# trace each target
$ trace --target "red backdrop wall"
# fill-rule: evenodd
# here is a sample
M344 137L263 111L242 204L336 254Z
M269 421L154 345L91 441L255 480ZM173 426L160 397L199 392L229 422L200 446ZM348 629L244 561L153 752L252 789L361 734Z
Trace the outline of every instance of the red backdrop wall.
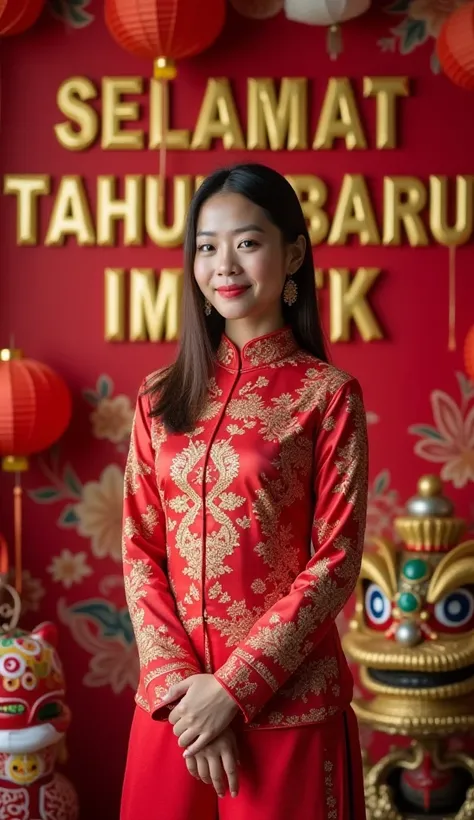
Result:
M79 248L74 240L59 248L19 247L16 242L16 203L12 196L2 196L0 207L0 346L9 346L11 333L29 356L45 361L65 377L74 395L73 421L59 448L35 460L25 479L24 559L25 563L25 625L48 618L58 621L73 717L69 738L69 773L79 789L84 818L116 818L138 664L124 601L120 562L120 534L122 477L133 402L142 376L174 359L174 344L104 342L104 267L180 267L181 249L159 250L150 241L138 248ZM331 211L344 173L364 173L381 217L383 175L412 174L426 181L430 174L467 174L473 171L474 118L468 114L473 98L436 73L433 37L449 4L433 0L400 1L391 8L383 4L344 28L344 53L335 64L326 56L324 30L291 23L282 15L265 22L248 21L230 9L224 34L209 52L182 65L175 86L173 116L175 127L194 127L208 76L230 78L243 123L247 77L305 76L310 79L311 132L314 128L329 76L351 77L369 135L369 150L349 152L340 144L331 152L226 152L218 140L209 152L168 152L167 174L205 174L221 164L248 158L269 163L285 174L319 174L329 186ZM384 270L370 300L387 336L382 340L365 344L355 331L350 342L332 345L334 363L356 375L363 385L370 426L371 486L368 534L391 532L391 521L413 493L420 474L440 471L459 514L474 520L474 389L463 373L462 342L474 318L473 242L457 250L457 351L447 352L448 250L438 245L422 248L361 247L357 240L344 247L318 246L314 255L319 268L376 266ZM107 35L100 0L71 4L53 1L32 31L1 43L1 174L44 173L53 175L53 193L64 174L82 174L93 205L96 175L155 174L159 163L155 151L103 151L97 143L81 154L66 151L58 143L52 126L64 119L56 104L57 88L66 78L82 74L98 85L104 76L150 75L150 67L125 54ZM363 76L404 75L410 77L411 95L400 104L399 148L391 151L374 150L375 105L361 96ZM1 528L11 540L11 479L1 475ZM40 233L43 240L54 197L45 197L40 209ZM364 731L363 741L376 753L378 740ZM323 289L320 298L327 327L327 294Z

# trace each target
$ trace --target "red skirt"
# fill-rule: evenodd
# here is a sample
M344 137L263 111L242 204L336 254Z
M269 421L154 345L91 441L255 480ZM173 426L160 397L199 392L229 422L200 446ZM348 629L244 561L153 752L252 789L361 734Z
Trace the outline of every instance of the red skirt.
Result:
M356 718L351 708L326 723L289 728L239 731L237 735L240 761L239 772L239 795L233 799L227 791L223 798L218 798L213 787L196 780L189 773L169 722L153 721L149 714L137 706L132 726L123 788L120 820L292 820L366 820L361 755Z

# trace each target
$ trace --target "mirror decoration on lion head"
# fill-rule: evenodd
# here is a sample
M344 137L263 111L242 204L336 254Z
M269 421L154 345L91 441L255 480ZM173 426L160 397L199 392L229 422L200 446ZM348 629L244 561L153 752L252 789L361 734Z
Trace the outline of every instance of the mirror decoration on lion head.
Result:
M359 665L361 683L371 698L355 700L354 705L359 721L376 731L399 736L399 745L374 765L367 763L365 776L367 819L401 820L405 818L424 817L463 820L474 817L474 758L465 751L454 751L448 739L474 731L474 540L464 540L465 522L454 515L453 503L444 496L440 480L434 476L424 476L418 483L417 495L408 502L405 515L394 521L401 545L382 538L373 539L373 547L364 556L356 593L356 610L343 644L349 657Z

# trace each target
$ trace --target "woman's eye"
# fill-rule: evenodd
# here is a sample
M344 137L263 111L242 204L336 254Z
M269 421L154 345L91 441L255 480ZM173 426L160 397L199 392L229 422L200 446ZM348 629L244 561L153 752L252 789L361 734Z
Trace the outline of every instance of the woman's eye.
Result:
M213 246L208 243L204 243L206 244L200 245L198 247L198 251L206 253L207 252L212 251L213 247Z
M253 247L257 246L257 243L253 240L247 239L242 241L239 245L239 247L244 247L244 249L252 248Z

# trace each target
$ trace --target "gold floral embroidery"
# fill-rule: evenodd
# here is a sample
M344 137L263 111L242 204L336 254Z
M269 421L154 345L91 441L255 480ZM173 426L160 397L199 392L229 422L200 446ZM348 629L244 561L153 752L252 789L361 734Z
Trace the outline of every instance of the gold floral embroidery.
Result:
M332 762L327 759L324 763L326 807L327 807L327 820L337 820L337 800L334 793L333 769L334 767Z
M141 513L142 529L142 533L145 538L151 538L155 528L159 520L159 516L160 514L156 507L152 505L148 505L145 513Z
M268 721L271 726L295 726L313 723L322 723L335 715L339 711L337 707L332 706L328 707L323 707L317 708L313 708L308 711L300 715L290 715L279 712L273 712L269 714ZM251 726L257 728L256 724L252 723Z
M268 338L251 342L240 356L232 344L222 340L217 359L228 368L243 369L238 378L216 367L215 377L209 384L208 402L195 429L184 436L168 437L158 419L151 423L161 499L166 515L166 564L175 613L165 620L169 634L155 621L156 634L144 632L140 640L141 657L159 657L167 666L145 668L145 674L154 676L157 696L167 675L194 673L179 630L173 631L173 617L178 617L188 636L193 633L202 668L212 672L211 661L221 657L224 646L233 652L218 672L252 721L257 710L262 710L262 724L288 726L322 722L346 704L349 690L343 669L338 671L331 637L316 646L319 623L336 615L348 596L358 570L363 514L363 485L365 465L361 459L365 420L359 393L347 390L346 411L351 417L352 436L338 449L320 463L332 470L334 502L328 498L329 508L341 510L341 522L326 516L322 505L314 524L310 514L315 470L314 443L331 435L341 421L341 402L335 411L332 399L351 377L297 349L290 332L283 331ZM149 533L160 523L148 505L146 493L142 505L124 525L124 537ZM296 607L289 598L288 613L265 618L265 612L291 590ZM136 609L143 612L142 591L132 583L126 595L137 598ZM324 557L305 569L310 555L312 522L314 547ZM239 567L244 564L252 573L245 588L240 583ZM179 651L172 653L167 639L175 640ZM143 613L135 617L138 630L143 626ZM151 593L154 584L149 578L143 588ZM267 369L257 374L251 369L265 365ZM205 626L202 608L207 609ZM269 691L275 693L268 705Z
M292 354L298 347L290 328L286 330L263 339L257 339L248 343L244 349L243 354L245 359L254 367L268 365L277 360L283 358Z
M212 377L209 382L207 400L199 417L199 421L202 422L212 420L219 412L222 406L222 401L219 400L223 391L218 386L215 377ZM195 437L197 430L196 429L191 436ZM203 430L203 428L199 428L199 435Z
M255 622L263 613L263 608L256 608L249 610L245 601L234 601L227 609L227 617L210 616L208 622L218 630L221 636L227 639L225 645L227 647L234 647L245 638Z
M151 566L141 559L128 559L125 550L124 559L124 564L130 567L124 578L125 595L134 631L140 662L140 667L143 669L154 660L164 658L173 659L186 658L186 653L169 633L165 624L157 627L152 624L145 624L145 611L140 605L140 601L146 597L148 593L152 571ZM133 530L136 534L137 528L129 518L126 522L127 533Z
M135 701L139 706L145 710L145 711L150 712L150 707L148 702L145 698L144 699L138 691L135 696Z
M281 689L281 694L293 700L300 700L304 703L308 703L308 694L314 694L319 695L327 692L331 682L337 679L339 672L337 660L335 657L325 657L325 658L314 660L302 665L298 670L297 675L289 681L288 685Z
M219 346L216 353L216 357L218 362L224 366L229 366L233 364L235 355L234 349L232 345L229 341L226 336L222 336Z
M142 476L151 474L152 471L150 466L138 460L135 447L132 443L129 449L124 476L124 495L125 499L129 494L135 494L140 488L140 483L137 479Z
M237 658L232 658L227 668L219 675L225 684L231 684L232 691L238 698L244 698L254 693L257 687L256 683L250 681L251 669L244 664L240 663Z
M190 473L194 470L205 454L206 448L205 442L190 442L188 446L179 452L172 461L170 469L170 477L178 488L182 491L182 495L172 498L168 503L170 508L175 512L181 514L182 518L176 533L176 546L180 554L186 563L183 573L192 579L200 581L202 573L202 543L198 535L190 530L202 506L201 496L194 487L189 478Z
M158 417L152 417L151 420L151 432L150 430L152 446L154 451L155 465L157 464L160 453L161 447L166 440L167 434L164 426Z
M258 367L271 364L290 356L299 348L290 328L286 328L265 338L252 340L245 346L242 352L242 361L244 366ZM216 355L217 361L224 366L236 368L239 366L240 357L237 350L227 337L223 334Z

